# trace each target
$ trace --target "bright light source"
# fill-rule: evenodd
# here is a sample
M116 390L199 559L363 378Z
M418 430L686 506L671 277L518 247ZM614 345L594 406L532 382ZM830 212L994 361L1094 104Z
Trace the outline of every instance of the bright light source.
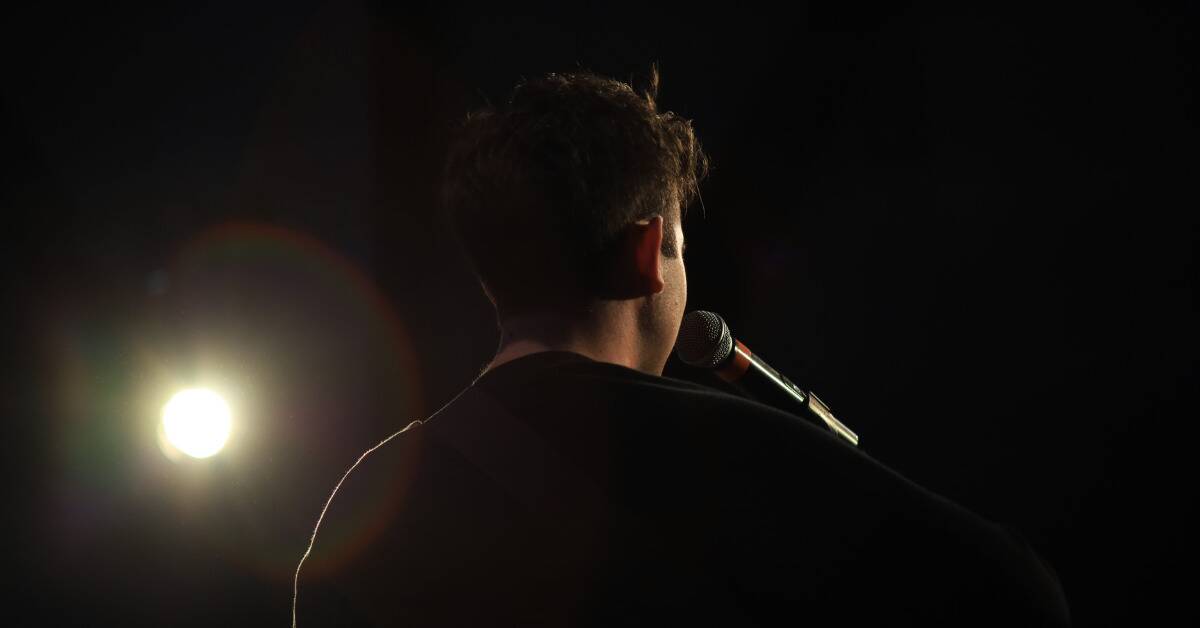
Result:
M231 427L231 419L229 407L219 395L207 389L188 389L178 393L163 407L162 420L163 434L172 446L190 456L197 458L205 458L216 454L226 443Z

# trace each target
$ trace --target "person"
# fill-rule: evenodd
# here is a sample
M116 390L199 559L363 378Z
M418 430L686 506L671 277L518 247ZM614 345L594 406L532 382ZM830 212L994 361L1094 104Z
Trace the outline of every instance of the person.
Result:
M406 427L365 454L343 478L327 505L296 575L293 617L296 626L377 626L846 625L1065 626L1070 618L1054 571L1015 533L913 483L837 437L782 410L662 374L675 342L687 299L682 220L710 166L690 121L658 109L659 73L652 67L648 85L641 89L584 70L521 81L504 106L469 114L449 147L443 182L442 204L464 252L496 310L501 337L498 351L480 375L440 412Z

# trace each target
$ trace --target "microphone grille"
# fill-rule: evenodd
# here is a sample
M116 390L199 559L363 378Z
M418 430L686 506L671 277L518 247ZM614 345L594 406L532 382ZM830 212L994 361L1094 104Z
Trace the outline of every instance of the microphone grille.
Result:
M727 324L718 314L707 311L698 310L687 313L682 321L675 348L679 359L688 365L701 368L715 368L727 359L732 350L733 340Z

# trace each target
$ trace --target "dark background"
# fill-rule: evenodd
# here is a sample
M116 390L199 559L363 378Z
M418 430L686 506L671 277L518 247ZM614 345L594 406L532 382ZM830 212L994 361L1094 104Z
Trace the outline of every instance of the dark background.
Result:
M1196 621L1192 441L1195 429L1196 49L1194 8L1092 5L1058 9L896 7L884 11L844 2L796 8L591 3L573 9L294 2L275 6L229 3L112 13L53 7L10 14L3 25L3 184L5 315L6 520L11 526L6 610L29 624L267 626L289 623L291 574L331 485L362 449L450 399L490 357L498 336L487 304L432 215L433 186L448 126L485 100L500 102L517 78L581 67L640 82L652 60L662 64L662 106L692 119L716 166L687 222L690 307L719 311L744 341L801 385L815 389L862 438L862 448L895 469L993 519L1015 523L1059 571L1079 626ZM212 385L234 406L236 430L224 452L209 460L171 462L155 444L159 408L177 388ZM359 543L387 521L366 513ZM672 363L668 375L699 377Z

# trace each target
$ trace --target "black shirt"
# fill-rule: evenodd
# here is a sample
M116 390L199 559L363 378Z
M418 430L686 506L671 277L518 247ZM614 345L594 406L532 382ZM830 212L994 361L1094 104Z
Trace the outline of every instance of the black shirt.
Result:
M1054 573L1017 535L913 483L825 431L791 414L688 382L649 375L568 352L545 352L520 358L489 371L438 414L403 431L367 454L345 479L322 517L312 550L298 574L297 626L717 625L956 625L1067 626L1067 607Z

